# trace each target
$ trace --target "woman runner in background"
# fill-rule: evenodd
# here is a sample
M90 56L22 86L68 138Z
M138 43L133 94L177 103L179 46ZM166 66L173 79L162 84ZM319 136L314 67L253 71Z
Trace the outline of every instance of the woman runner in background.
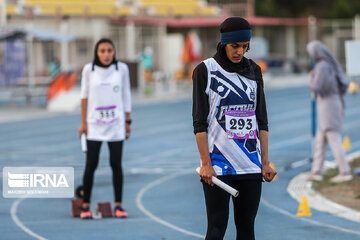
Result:
M270 183L277 172L271 168L268 158L268 125L262 75L260 67L253 61L244 57L245 52L249 49L251 31L249 23L241 17L232 17L225 20L220 27L221 41L218 45L216 54L211 58L207 59L198 65L194 71L193 78L193 125L201 160L200 174L202 181L207 213L208 226L205 240L219 240L223 239L227 226L229 211L230 194L213 184L211 177L215 176L239 191L239 197L233 198L234 216L238 240L255 240L254 225L261 195L262 177Z
M92 218L92 214L90 210L90 200L93 183L94 173L99 161L100 146L105 140L108 144L110 155L110 163L113 174L113 184L115 196L115 216L120 218L129 216L122 206L122 199L123 177L121 161L122 161L122 155L123 141L129 137L131 130L130 126L131 122L131 102L129 72L127 65L116 60L114 45L110 39L103 38L96 43L93 62L85 65L82 72L81 89L81 125L79 129L79 135L86 134L87 141L86 165L83 180L83 185L84 191L83 204L80 217L84 219Z

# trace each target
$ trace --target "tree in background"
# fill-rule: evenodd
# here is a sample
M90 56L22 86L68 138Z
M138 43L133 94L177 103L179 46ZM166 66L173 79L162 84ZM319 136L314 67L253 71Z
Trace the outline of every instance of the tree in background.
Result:
M326 15L323 17L332 18L353 18L356 14L360 14L360 1L354 0L356 1L348 0L334 0L332 8L327 11Z
M360 1L342 0L303 0L299 1L279 0L255 0L255 16L282 17L306 17L310 15L320 18L353 18L356 14L360 13Z

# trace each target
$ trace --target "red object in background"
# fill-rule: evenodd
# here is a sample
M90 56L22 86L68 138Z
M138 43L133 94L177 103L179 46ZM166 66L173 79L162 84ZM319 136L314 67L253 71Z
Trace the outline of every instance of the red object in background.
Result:
M72 206L72 216L75 217L80 217L81 209L83 201L83 199L79 198L75 199L73 199L71 200Z
M182 62L185 63L192 63L201 61L202 57L202 45L200 40L198 36L195 32L190 32L187 36L185 43L184 49L182 55Z
M65 88L66 92L67 91L71 90L76 84L77 80L77 74L74 72L70 73L67 76Z
M48 88L48 92L47 97L48 95L48 101L50 101L61 92L64 91L68 91L72 89L76 84L77 80L77 74L74 72L72 72L68 74L62 73L58 74L54 81L50 84Z
M109 202L99 202L98 205L98 212L100 212L101 213L103 218L110 217L114 216L112 214L111 203Z

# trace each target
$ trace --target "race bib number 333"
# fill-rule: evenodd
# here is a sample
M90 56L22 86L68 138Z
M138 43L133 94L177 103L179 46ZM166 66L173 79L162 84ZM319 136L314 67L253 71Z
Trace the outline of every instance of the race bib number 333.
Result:
M228 138L233 139L256 139L256 120L255 111L245 111L235 110L225 111L225 122L226 132L228 136Z

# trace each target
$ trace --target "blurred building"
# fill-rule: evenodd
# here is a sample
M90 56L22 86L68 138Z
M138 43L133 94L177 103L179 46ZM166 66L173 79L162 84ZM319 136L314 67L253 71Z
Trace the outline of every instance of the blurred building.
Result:
M252 49L249 54L256 60L266 60L269 69L279 69L289 71L299 71L307 66L308 60L305 49L306 43L313 39L322 39L343 60L343 41L354 38L354 22L350 20L338 21L322 21L311 18L267 18L255 16L254 9L254 0L109 0L1 0L2 6L6 4L5 9L7 18L2 18L2 24L25 34L27 44L31 44L32 66L35 75L43 75L47 73L51 62L57 59L63 71L80 70L84 64L92 60L94 43L101 37L109 37L114 40L117 50L117 58L131 62L140 61L143 52L146 47L151 47L153 51L153 70L163 72L170 76L174 75L183 67L182 56L186 37L189 32L196 32L202 44L202 57L206 58L213 55L219 39L219 24L228 16L239 15L247 18L253 27L253 36Z

